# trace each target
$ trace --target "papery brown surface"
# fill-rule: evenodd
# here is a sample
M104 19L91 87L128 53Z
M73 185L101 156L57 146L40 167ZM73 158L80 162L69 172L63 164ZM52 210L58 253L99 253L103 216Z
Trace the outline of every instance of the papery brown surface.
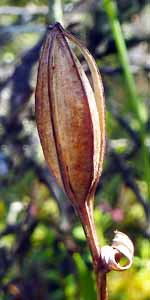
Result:
M99 119L99 114L93 92L87 77L80 63L70 48L61 28L57 23L48 33L41 53L36 90L36 117L38 130L45 158L51 171L56 178L58 183L64 190L69 198L76 206L80 205L88 199L94 192L94 185L97 180L100 157L101 149L101 131Z

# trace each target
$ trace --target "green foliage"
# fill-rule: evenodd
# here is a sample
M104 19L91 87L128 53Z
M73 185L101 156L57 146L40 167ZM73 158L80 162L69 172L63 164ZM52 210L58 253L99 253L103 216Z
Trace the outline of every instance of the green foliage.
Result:
M96 300L96 293L93 287L93 284L92 271L88 269L82 258L79 253L75 253L77 254L74 254L74 259L77 267L78 275L79 288L80 298L82 300L86 299L88 300L92 300L90 299Z
M59 235L59 223L54 227L52 219L56 221L58 214L56 207L56 203L51 197L46 200L48 192L43 185L38 184L38 188L39 200L37 200L38 206L38 223L30 238L30 248L21 261L15 260L10 270L4 280L5 284L11 282L12 278L22 278L23 284L26 284L35 278L36 284L42 285L42 294L45 300L50 297L55 300L74 300L78 298L80 300L96 300L96 294L93 285L93 275L91 261L81 225L76 221L73 225L72 234L68 236L70 240L74 239L76 245L79 251L75 252L71 257L67 249L66 238L66 233ZM111 272L108 277L108 284L110 295L110 299L115 300L122 300L126 299L135 300L135 293L138 300L142 296L142 300L149 300L149 276L150 256L149 252L150 244L149 240L136 236L136 251L138 255L135 258L133 266L130 270L123 273ZM132 205L132 210L128 210L129 204L126 202L119 207L125 212L127 210L125 219L119 223L112 219L111 212L103 213L97 207L95 211L95 217L99 238L103 245L110 241L109 232L112 232L116 227L125 230L126 226L130 227L131 232L134 227L133 216L134 212L134 220L139 218L139 211ZM14 243L14 237L12 233L1 239L1 245L10 248ZM4 194L1 199L1 212L5 211L3 205L6 195ZM1 299L7 299L1 291ZM22 194L23 199L26 194L26 189ZM34 185L34 181L32 181L32 188ZM57 215L55 219L53 213ZM17 195L17 189L14 194ZM43 202L42 197L46 199ZM1 220L2 225L5 222ZM137 226L137 221L135 221Z

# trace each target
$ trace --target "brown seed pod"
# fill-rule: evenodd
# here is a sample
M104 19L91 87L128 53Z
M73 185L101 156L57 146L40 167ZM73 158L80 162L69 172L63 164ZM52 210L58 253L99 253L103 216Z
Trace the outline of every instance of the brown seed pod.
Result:
M104 150L105 131L104 108L103 89L99 73L94 60L88 51L79 41L64 30L57 22L54 26L49 29L41 52L36 89L36 118L38 130L45 158L50 169L59 184L63 189L68 197L76 207L82 206L82 204L92 198L102 169ZM79 47L87 62L91 71L93 81L94 91L92 89L88 79L80 63L68 44L66 37L71 40Z
M59 184L76 209L85 232L87 240L92 256L96 279L98 295L98 299L107 300L106 273L111 270L116 270L121 271L130 267L133 259L133 245L129 238L124 234L120 232L116 232L111 246L106 246L100 247L96 231L93 214L93 196L102 171L105 145L105 128L104 107L103 88L100 76L95 62L92 56L79 40L64 30L58 22L55 25L50 27L47 34L41 53L38 72L36 91L36 118L38 130L45 158L50 169ZM75 54L71 49L68 43L68 39L78 47L83 55L90 69L93 82L93 90L82 67ZM125 265L121 266L120 258L124 256L127 260Z

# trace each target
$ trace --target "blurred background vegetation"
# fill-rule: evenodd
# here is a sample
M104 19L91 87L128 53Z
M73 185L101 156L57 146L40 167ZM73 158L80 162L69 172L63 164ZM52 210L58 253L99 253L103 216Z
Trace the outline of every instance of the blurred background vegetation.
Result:
M122 273L112 272L108 276L109 300L150 300L150 102L149 98L150 90L150 8L149 1L139 0L119 0L115 1L105 0L63 0L0 0L0 161L0 300L96 300L95 289L93 285L93 279L91 259L80 223L71 206L56 184L54 179L47 169L43 156L36 128L34 109L34 92L36 81L38 59L47 24L59 21L70 31L84 42L95 58L100 69L105 89L106 107L107 147L103 174L97 189L95 205L95 218L99 237L101 244L110 243L115 229L121 230L129 235L135 244L135 259L131 269Z

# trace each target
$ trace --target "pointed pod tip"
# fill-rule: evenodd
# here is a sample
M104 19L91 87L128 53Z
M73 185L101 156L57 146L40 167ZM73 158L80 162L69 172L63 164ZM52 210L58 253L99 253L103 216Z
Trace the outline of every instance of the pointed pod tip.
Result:
M50 26L49 24L47 29L50 31L60 29L58 30L62 30L63 29L62 25L58 22L55 23L51 25Z

